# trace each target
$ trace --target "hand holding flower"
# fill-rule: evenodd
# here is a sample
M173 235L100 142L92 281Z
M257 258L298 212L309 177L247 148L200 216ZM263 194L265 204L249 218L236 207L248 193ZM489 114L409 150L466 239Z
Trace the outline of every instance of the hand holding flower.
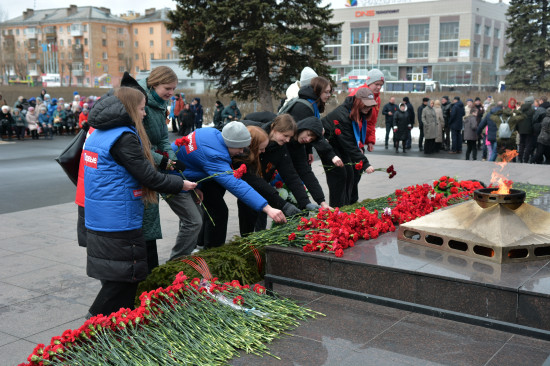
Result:
M367 148L368 151L371 152L374 150L374 144L372 143L368 143Z
M364 171L368 174L370 174L374 172L375 170L376 169L372 166L370 166Z
M183 190L184 190L188 191L193 189L196 188L197 184L197 183L186 180L183 180Z
M340 157L336 156L332 159L333 164L338 167L343 167L344 165L344 164L341 159Z
M272 220L279 224L282 223L286 223L287 221L285 216L283 212L280 210L274 208L269 205L266 205L263 209L262 211L266 213Z

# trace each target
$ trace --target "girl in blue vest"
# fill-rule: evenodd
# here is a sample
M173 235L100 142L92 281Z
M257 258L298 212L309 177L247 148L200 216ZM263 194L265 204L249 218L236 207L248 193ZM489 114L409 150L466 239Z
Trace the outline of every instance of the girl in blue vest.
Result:
M123 87L115 91L113 95L100 99L90 112L88 122L95 130L86 141L83 153L84 162L85 206L85 223L87 230L87 275L102 281L102 287L90 309L88 316L100 314L106 315L125 307L132 308L139 282L146 278L148 271L146 245L142 230L144 205L157 202L156 191L175 194L183 189L188 190L194 188L197 184L182 180L180 176L161 174L155 169L150 150L150 143L142 123L145 113L145 96L138 89Z

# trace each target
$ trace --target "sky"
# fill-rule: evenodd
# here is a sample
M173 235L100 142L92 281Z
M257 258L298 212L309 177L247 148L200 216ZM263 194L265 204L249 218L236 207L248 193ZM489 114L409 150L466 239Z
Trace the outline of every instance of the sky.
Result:
M111 9L111 14L118 15L128 12L130 10L144 14L145 9L153 7L159 9L165 7L175 9L175 2L172 0L157 0L153 1L149 0L17 0L13 3L7 6L8 1L4 0L0 2L0 10L7 13L7 20L21 15L27 8L36 9L64 8L72 4L79 6L87 6L92 5L98 7L105 7ZM323 4L331 4L333 8L344 8L346 0L323 0ZM360 6L366 0L358 0ZM489 2L498 2L498 0L489 0ZM507 4L509 0L504 0ZM411 0L414 2L417 0Z

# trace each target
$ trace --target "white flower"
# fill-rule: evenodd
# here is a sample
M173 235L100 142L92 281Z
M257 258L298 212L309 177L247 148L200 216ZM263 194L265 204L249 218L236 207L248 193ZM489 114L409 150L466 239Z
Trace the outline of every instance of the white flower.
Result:
M282 188L277 188L277 190L280 196L283 200L287 200L289 195L289 193L286 189Z
M385 209L384 207L383 215L390 216L391 216L392 212L391 208L390 207L386 207Z

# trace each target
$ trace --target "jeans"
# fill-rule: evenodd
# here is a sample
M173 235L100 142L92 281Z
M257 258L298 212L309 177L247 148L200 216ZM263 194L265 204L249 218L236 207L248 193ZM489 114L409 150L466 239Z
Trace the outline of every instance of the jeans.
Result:
M202 219L201 212L194 200L195 196L193 192L182 193L184 192L166 198L166 201L172 210L179 218L179 229L175 244L170 255L170 260L186 255L190 255L197 243L197 241L202 225Z
M495 161L497 156L497 144L495 140L494 142L490 142L490 145L487 145L488 151L489 161Z

